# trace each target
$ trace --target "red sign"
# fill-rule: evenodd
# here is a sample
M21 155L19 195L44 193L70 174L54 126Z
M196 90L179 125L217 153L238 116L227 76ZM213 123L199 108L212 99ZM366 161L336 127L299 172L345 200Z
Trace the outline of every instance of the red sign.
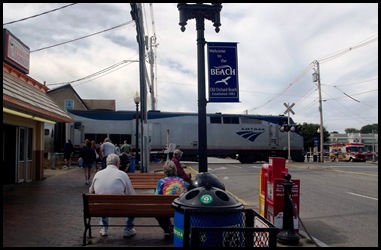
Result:
M27 46L23 43L10 32L6 29L3 29L3 37L4 61L5 61L18 69L24 73L27 74L29 73L30 55L30 51L28 46Z

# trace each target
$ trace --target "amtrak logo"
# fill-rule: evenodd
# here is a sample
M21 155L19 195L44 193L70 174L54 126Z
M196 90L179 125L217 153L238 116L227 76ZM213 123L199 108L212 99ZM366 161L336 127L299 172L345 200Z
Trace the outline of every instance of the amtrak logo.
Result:
M244 138L253 142L255 141L257 137L263 133L265 131L260 131L256 132L252 131L238 131L240 132L235 132L239 135Z

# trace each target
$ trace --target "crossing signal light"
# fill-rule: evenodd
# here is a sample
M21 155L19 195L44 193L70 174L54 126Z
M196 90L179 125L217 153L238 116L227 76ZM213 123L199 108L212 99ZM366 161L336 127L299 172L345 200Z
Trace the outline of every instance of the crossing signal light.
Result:
M288 124L284 124L283 127L284 132L289 132L291 128L292 127Z
M288 132L290 129L290 125L288 124L284 124L280 127L280 131L283 132Z
M279 128L281 132L300 132L301 130L301 125L293 124L284 124Z
M300 125L295 125L295 132L301 132L302 126Z

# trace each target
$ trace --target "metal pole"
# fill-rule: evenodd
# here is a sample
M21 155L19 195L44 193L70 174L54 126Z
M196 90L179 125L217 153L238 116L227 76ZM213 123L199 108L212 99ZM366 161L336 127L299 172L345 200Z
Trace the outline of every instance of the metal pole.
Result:
M207 139L206 106L207 105L205 85L205 53L204 49L205 43L204 32L205 28L204 21L205 18L213 22L217 33L219 32L220 20L220 12L222 7L221 3L212 3L212 5L208 5L201 3L192 4L180 3L177 6L179 10L181 31L185 31L185 27L188 19L196 18L197 42L198 70L198 138L199 172L207 172Z
M290 146L291 148L290 143L290 131L291 133L290 128L287 133L288 133L288 160L291 161L291 155L290 150L291 152ZM288 108L288 127L290 124L290 111ZM288 102L288 106L290 106L289 104Z
M145 64L145 48L144 33L144 29L142 15L142 3L130 3L131 7L131 14L132 18L136 23L137 36L137 40L139 47L139 58L140 92L140 97L141 117L140 115L141 121L141 128L140 132L141 140L140 151L145 154L147 153L146 148L147 147L144 142L145 131L144 130L144 126L147 122L147 112L146 105L147 107L146 99L147 93L146 95L145 76L146 69ZM143 159L145 159L143 153L141 157L141 166L142 172L147 172L147 162Z
M139 111L138 109L139 103L136 103L136 133L135 140L136 138L135 145L135 169L138 169L139 167L141 171L142 173L142 168L141 168L140 168L139 163Z
M316 67L317 73L316 71L317 76L317 80L319 95L319 103L320 121L320 162L324 162L324 138L323 123L323 119L322 102L321 89L320 74L319 63L316 59L314 62L315 65L316 63Z
M207 102L205 97L206 93L205 88L205 56L204 47L205 43L204 34L204 17L200 16L196 16L197 41L198 68L198 130L199 152L199 172L207 172L207 139L206 116L206 108Z
M372 128L372 161L375 162L375 138L374 131Z

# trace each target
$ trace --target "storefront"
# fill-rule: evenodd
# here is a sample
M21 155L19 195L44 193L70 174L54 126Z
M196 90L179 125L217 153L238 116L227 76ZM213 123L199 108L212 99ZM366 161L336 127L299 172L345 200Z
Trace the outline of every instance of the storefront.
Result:
M42 180L44 177L44 123L54 123L59 122L70 123L72 120L69 115L56 104L50 97L46 95L48 88L7 63L3 61L3 153L3 162L2 167L3 185Z

